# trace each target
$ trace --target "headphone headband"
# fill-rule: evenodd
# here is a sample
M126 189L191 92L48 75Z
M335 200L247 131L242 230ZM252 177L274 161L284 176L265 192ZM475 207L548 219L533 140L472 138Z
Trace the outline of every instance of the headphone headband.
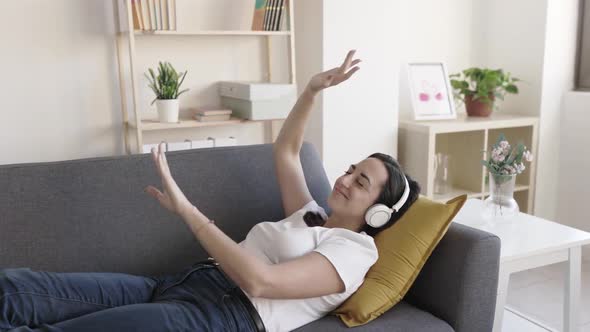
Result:
M406 202L409 196L410 190L409 182L408 181L406 176L404 175L403 175L405 182L405 186L403 194L399 201L394 205L390 208L393 210L397 213Z

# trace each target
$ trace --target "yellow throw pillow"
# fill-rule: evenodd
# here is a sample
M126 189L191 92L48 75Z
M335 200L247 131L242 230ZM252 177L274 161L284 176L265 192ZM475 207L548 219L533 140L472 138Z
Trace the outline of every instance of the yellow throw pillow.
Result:
M391 308L403 298L415 280L427 260L448 229L452 220L468 198L465 194L444 203L435 202L423 196L419 197L401 218L391 227L377 234L375 241L379 254L378 260L369 270L361 287L338 308L331 313L337 316L349 327L359 326L367 323L376 318Z

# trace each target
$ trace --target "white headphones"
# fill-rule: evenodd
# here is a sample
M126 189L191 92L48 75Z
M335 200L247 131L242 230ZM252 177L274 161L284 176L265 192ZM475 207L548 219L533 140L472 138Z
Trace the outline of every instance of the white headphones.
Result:
M377 228L381 227L387 223L391 217L392 213L396 212L397 213L407 200L409 196L410 190L409 184L407 179L404 174L405 183L405 187L404 192L402 196L398 202L390 208L386 205L382 204L376 204L368 209L365 215L365 220L368 225L372 227Z

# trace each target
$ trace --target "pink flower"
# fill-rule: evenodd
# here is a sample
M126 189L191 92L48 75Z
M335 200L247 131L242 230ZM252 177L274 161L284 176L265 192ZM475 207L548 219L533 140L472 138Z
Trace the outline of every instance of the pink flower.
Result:
M505 156L502 149L501 148L497 148L492 150L492 160L496 162L501 162L505 160Z
M524 152L523 156L527 162L532 162L533 160L533 156L531 152L527 150L527 151Z
M517 170L512 166L508 165L505 165L503 169L504 170L508 173L502 173L505 174L509 174L509 175L513 174L517 174Z
M499 142L499 146L502 150L507 151L510 149L510 145L509 145L508 141L502 140L504 141Z

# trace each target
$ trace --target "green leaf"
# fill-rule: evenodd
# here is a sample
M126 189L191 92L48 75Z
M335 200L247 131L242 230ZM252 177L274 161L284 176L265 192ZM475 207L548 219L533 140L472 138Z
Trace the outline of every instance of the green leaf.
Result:
M149 86L154 92L156 95L156 99L176 99L179 94L178 91L180 86L184 80L188 71L179 74L169 62L165 62L159 61L157 66L158 72L157 76L152 68L148 69L150 76L144 74L148 80ZM185 92L187 89L182 92Z
M506 86L506 90L507 92L515 94L518 93L518 89L516 85L511 84L511 85Z

